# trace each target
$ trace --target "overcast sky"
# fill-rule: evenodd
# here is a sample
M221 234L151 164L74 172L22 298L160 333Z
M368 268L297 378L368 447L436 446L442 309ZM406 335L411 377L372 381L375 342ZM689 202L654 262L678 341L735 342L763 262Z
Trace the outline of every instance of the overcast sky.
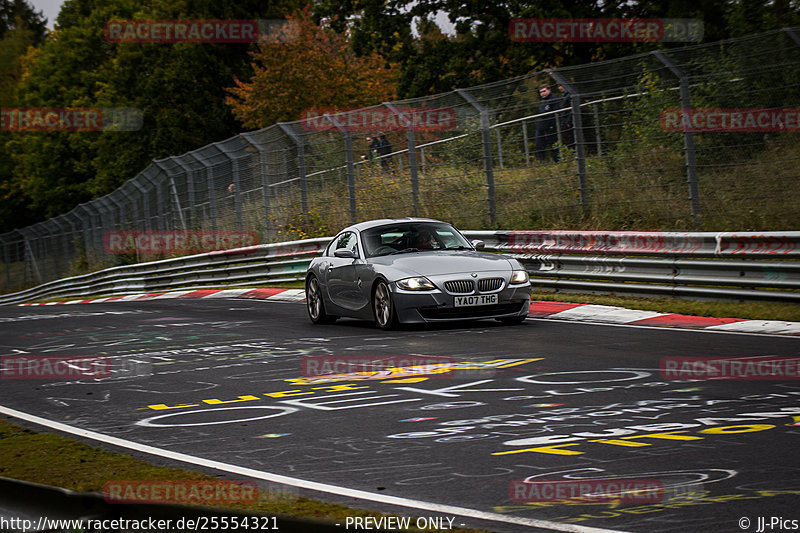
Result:
M61 5L65 0L28 0L28 3L32 5L37 12L42 11L47 20L47 27L52 29L60 9Z

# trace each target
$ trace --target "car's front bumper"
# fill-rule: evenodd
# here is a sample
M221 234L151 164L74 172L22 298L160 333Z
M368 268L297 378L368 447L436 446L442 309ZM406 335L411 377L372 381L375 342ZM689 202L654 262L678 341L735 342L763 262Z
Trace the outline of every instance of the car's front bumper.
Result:
M492 318L511 318L527 316L530 305L530 297L531 287L529 283L508 286L497 292L498 300L496 304L461 307L455 307L455 295L440 290L432 291L404 291L399 289L393 284L393 297L398 320L403 323L423 323Z

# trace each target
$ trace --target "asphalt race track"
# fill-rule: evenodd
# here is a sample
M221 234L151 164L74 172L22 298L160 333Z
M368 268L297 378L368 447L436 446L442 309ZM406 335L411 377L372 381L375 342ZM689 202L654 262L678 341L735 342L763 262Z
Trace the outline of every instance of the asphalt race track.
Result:
M334 325L312 326L301 303L218 299L153 301L4 308L0 312L0 354L4 357L101 357L110 362L110 373L102 379L3 379L0 383L0 413L27 417L21 423L40 429L38 416L60 431L82 430L82 438L156 462L225 470L228 479L256 479L295 494L405 515L452 517L454 525L502 531L588 531L592 528L621 531L756 531L760 519L781 518L785 530L800 522L800 382L795 379L676 379L659 371L664 358L724 357L749 362L800 357L800 337L558 322L536 318L510 328L490 321L383 333L364 321L341 320ZM397 363L405 370L318 375L327 363L364 359ZM595 497L578 486L589 487L658 487Z

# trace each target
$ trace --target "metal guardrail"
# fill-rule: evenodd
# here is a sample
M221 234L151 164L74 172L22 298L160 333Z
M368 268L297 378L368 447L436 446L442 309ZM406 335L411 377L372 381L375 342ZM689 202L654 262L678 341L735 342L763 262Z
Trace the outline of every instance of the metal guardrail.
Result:
M800 232L736 233L622 232L592 231L464 231L467 238L484 240L487 250L509 254L522 262L530 273L533 286L560 291L609 292L721 299L755 299L800 302ZM98 296L209 287L245 285L302 280L310 260L328 244L329 237L256 246L118 267L47 283L21 292L0 296L0 305L21 303L41 299Z
M558 291L618 293L720 299L753 299L800 302L800 261L790 261L800 258L800 232L736 233L713 233L572 231L500 231L496 232L472 232L471 238L482 238L496 250L505 252L520 260L528 269L534 286Z
M38 299L81 297L174 290L186 287L201 288L205 286L236 285L248 285L271 282L295 281L303 278L307 267L312 257L319 254L330 239L326 237L281 243L267 244L175 258L126 266L114 267L88 274L50 282L21 292L0 296L0 305L21 303Z

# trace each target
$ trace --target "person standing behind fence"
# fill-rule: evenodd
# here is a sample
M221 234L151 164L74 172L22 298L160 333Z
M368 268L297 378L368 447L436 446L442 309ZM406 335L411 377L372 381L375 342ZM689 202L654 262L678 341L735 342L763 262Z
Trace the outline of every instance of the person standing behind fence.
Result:
M372 161L379 156L380 141L377 136L367 136L366 141L368 144L368 152L366 156L362 156L362 160Z
M557 138L557 129L556 122L557 118L555 114L548 115L539 117L536 122L536 153L537 159L541 162L545 161L547 152L549 150L554 161L558 163L558 151L555 145ZM539 110L540 114L551 112L560 109L561 101L555 96L547 84L540 87L539 92L541 99Z
M392 146L384 133L379 134L378 153L379 154L382 167L385 170L389 170L391 161L389 156L392 152Z

